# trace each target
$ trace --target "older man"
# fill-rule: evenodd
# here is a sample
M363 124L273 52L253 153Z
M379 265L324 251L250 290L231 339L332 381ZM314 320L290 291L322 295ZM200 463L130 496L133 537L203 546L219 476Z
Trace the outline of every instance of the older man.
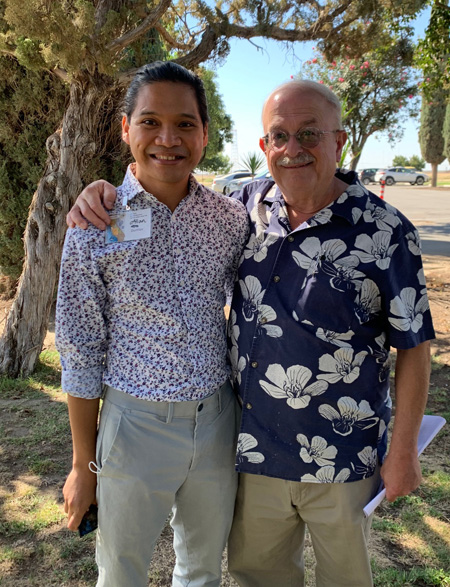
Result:
M230 353L243 412L238 448L239 492L229 547L230 571L241 586L273 587L303 584L303 549L305 524L309 529L317 561L315 583L319 586L370 586L372 582L366 539L370 523L364 517L362 508L378 489L380 472L390 501L415 489L422 479L416 451L417 436L427 397L429 374L429 342L434 336L425 289L417 232L402 214L369 192L357 180L355 172L335 172L347 134L341 129L341 107L335 95L317 83L302 81L282 85L269 96L263 108L264 137L260 141L274 180L248 185L238 196L246 205L253 229L239 269L239 280L234 293L230 325ZM391 404L389 393L389 346L397 347L396 384L396 415L389 454L384 461Z
M229 346L236 388L243 409L236 468L241 472L236 511L229 546L229 569L240 586L285 587L304 583L303 552L305 529L308 525L317 561L316 580L317 587L363 587L373 585L366 543L370 523L361 510L384 480L389 501L418 487L421 477L417 454L417 436L427 397L429 374L429 342L434 335L426 294L417 231L403 215L360 185L355 173L335 170L347 137L341 126L341 107L335 95L318 83L303 81L284 83L269 96L263 110L264 135L260 142L274 180L251 184L235 195L246 205L251 223L251 234L239 270L230 319ZM389 392L389 347L397 348L396 377L396 415L389 455L385 458L391 403ZM81 208L95 220L87 207L93 191L81 198ZM79 220L78 210L68 221Z

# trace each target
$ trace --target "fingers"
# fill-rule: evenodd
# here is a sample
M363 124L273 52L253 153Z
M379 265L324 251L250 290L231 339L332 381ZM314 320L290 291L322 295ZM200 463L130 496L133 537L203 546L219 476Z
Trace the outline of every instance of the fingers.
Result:
M79 208L76 203L73 208L69 212L66 217L66 222L69 228L75 228L75 225L85 230L88 226L88 223L81 214Z
M89 221L98 228L104 230L110 223L110 216L105 208L110 209L114 206L116 198L116 192L114 186L102 180L99 180L92 183L85 188L78 197L74 205L67 215L66 220L68 226L72 228L77 226L83 229L87 228Z
M80 512L81 511L68 512L68 522L67 526L69 530L73 531L77 531L82 519L84 515L88 510L89 508L85 510Z
M91 504L95 502L96 475L94 475L88 470L81 473L72 469L63 488L64 504L64 510L68 517L68 529L75 532L78 528L84 515L88 510Z

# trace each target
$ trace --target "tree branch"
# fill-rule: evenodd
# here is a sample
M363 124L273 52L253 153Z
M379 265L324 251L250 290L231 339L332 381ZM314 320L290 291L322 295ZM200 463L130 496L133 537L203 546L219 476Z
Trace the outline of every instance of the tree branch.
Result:
M119 38L110 43L106 48L107 51L112 53L124 49L143 35L154 26L167 10L172 0L160 0L160 3L148 15L141 23L141 24L134 29L128 32Z
M194 41L192 37L188 43L181 43L174 39L165 28L159 23L155 25L155 29L158 31L161 36L171 47L183 50L188 50L192 49Z

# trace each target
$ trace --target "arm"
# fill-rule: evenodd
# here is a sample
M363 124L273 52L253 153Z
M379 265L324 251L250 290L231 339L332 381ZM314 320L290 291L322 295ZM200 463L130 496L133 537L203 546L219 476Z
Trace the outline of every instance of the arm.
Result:
M389 501L393 501L400 496L407 495L419 486L422 478L420 465L417 453L417 446L418 434L427 399L430 373L430 343L426 341L411 349L404 350L398 349L395 376L395 416L393 432L388 454L381 469L381 473L386 489L386 496Z
M110 218L104 207L109 210L113 207L116 197L116 192L114 186L103 180L99 180L88 185L81 193L78 197L74 205L69 212L66 218L67 225L73 229L76 225L81 228L86 229L88 225L87 220L102 230L106 230L106 225L110 225Z
M64 503L64 509L68 516L68 528L73 531L77 530L83 516L91 504L95 503L96 475L89 470L89 461L96 461L96 447L97 425L99 406L99 399L85 399L68 395L68 404L73 446L73 458L72 469L66 481L63 489Z
M96 443L99 400L102 390L102 379L107 333L103 314L106 294L105 287L94 263L90 245L96 235L96 230L91 227L88 231L68 230L62 256L56 315L56 344L59 352L63 369L62 376L62 389L68 393L68 404L73 443L73 465L63 490L65 511L68 515L68 526L70 530L77 530L82 517L91 504L95 502L96 475L89 470L89 461L96 461Z

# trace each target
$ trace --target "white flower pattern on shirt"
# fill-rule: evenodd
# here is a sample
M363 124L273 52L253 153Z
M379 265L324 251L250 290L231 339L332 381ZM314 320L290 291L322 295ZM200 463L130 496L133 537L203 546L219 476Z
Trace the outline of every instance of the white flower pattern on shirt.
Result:
M314 436L310 443L305 435L301 434L297 434L297 442L301 445L300 456L305 463L311 463L313 460L318 466L322 467L328 465L334 465L334 460L337 454L337 450L335 446L329 446L324 438L320 436Z
M352 397L342 397L338 400L337 405L339 412L335 410L331 405L324 404L319 407L319 412L321 416L331 421L333 427L333 431L338 434L344 436L350 435L353 431L354 426L360 429L365 429L373 426L380 420L373 415L375 414L366 400L361 400L358 405Z
M426 298L417 231L403 215L360 184L353 171L337 170L336 177L350 185L337 199L294 230L290 227L288 209L280 191L271 180L250 184L235 196L245 202L250 218L253 254L243 255L239 270L239 281L234 293L233 306L239 328L238 351L232 353L236 387L244 405L241 433L250 435L264 458L261 463L250 463L244 457L237 470L297 481L320 483L357 481L371 475L376 464L383 461L387 444L387 430L392 404L389 392L390 346L407 350L433 337L434 333ZM257 247L270 238L270 245L263 252ZM409 287L415 291L415 297L405 293ZM246 368L240 371L244 357ZM235 344L231 337L229 349Z
M307 385L312 376L312 372L308 368L298 365L290 367L285 372L281 365L275 364L269 366L266 372L266 376L272 383L272 385L262 380L259 382L263 390L274 398L281 399L287 399L287 404L294 409L299 409L307 407L312 397L324 393L328 387L328 383L321 381L317 381L309 385Z

